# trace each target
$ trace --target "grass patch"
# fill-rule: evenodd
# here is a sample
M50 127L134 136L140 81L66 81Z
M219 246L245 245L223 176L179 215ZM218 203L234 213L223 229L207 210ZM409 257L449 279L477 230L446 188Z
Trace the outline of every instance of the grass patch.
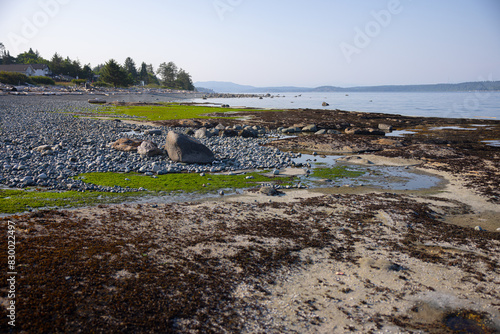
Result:
M345 166L335 166L330 168L316 168L311 175L312 177L319 178L327 179L344 178L355 178L365 174L363 171L352 170Z
M111 187L116 186L135 188L144 188L152 192L186 192L205 193L214 192L221 189L234 189L249 188L257 186L263 182L272 182L286 184L291 184L294 178L286 178L278 177L272 178L262 175L265 172L257 172L235 175L209 174L202 176L196 173L184 173L160 175L155 178L136 173L121 173L107 172L105 173L90 173L82 174L76 177L81 179L87 183L98 185ZM247 179L250 175L251 179Z
M66 191L62 192L42 191L35 189L29 189L27 190L0 190L0 213L9 214L23 212L32 209L51 207L75 207L91 205L103 203L112 203L123 198L124 196L128 197L137 196L137 194L120 194L100 192L88 192Z
M206 114L220 114L220 117L231 119L231 117L224 117L223 114L226 113L248 111L247 109L242 109L224 108L205 106L198 106L175 104L170 103L170 104L140 106L112 106L109 110L117 114L143 118L144 119L154 121L185 119L191 119L195 118L202 119L219 118L216 116Z

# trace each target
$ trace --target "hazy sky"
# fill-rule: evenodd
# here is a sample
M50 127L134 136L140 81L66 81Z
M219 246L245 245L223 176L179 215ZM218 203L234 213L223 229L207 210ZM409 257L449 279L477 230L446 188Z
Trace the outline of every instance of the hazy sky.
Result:
M132 57L138 66L143 61L156 67L162 62L173 61L192 75L194 81L227 81L257 86L291 85L313 87L323 85L349 86L358 85L444 83L485 80L500 80L500 0L231 0L122 0L118 1L74 0L0 0L0 40L13 55L26 51L31 47L45 58L51 58L55 52L94 66L113 58L122 64L126 57Z

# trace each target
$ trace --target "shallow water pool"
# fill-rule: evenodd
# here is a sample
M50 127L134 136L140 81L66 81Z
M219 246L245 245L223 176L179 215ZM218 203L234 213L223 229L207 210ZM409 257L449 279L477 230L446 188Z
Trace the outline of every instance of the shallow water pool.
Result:
M292 160L297 164L301 163L305 168L313 172L315 168L325 168L337 166L346 166L349 170L362 172L363 174L357 177L346 177L336 178L326 183L312 177L303 177L302 183L311 187L352 186L353 187L364 186L390 190L423 190L438 187L443 181L442 177L419 171L411 167L372 165L362 165L352 164L345 162L336 161L343 156L332 156L303 154L299 157Z

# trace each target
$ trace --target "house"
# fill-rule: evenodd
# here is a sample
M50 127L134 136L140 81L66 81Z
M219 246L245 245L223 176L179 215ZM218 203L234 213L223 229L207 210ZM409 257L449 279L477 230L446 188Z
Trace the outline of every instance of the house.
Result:
M15 72L25 74L26 76L30 76L34 75L35 71L31 65L29 64L12 64L8 65L0 65L0 71L11 72Z
M0 71L13 72L21 73L27 76L47 76L50 74L50 70L47 65L43 64L11 64L9 65L0 65Z
M48 76L52 73L51 72L49 68L46 64L31 64L32 67L35 72L34 76Z

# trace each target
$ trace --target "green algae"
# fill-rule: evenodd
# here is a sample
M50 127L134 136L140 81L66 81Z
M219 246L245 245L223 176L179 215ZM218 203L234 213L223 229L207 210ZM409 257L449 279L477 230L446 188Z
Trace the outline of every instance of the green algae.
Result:
M127 197L137 196L137 194L121 194L102 192L88 192L66 191L62 192L44 191L38 189L16 190L6 190L0 189L0 214L9 214L22 212L40 208L49 208L77 207L86 206L104 203L113 203Z
M342 178L355 178L365 174L363 171L354 170L350 169L346 166L333 166L335 167L323 168L315 168L311 176L317 178L329 179Z
M263 175L266 172L254 172L234 175L220 174L179 173L154 176L147 176L143 174L135 173L121 173L107 172L105 173L88 173L79 175L78 178L87 183L97 185L111 187L119 186L119 187L135 189L143 188L152 192L166 192L207 193L216 191L222 189L234 189L249 188L257 186L262 183L273 182L283 184L281 183L291 182L294 178L270 177Z
M173 120L184 119L191 119L195 118L202 119L206 119L223 117L227 119L232 117L223 114L247 111L249 109L233 108L226 108L206 106L201 106L187 105L175 103L167 103L169 104L133 106L117 106L109 107L109 112L113 112L115 114L133 117L138 117L142 119L153 121Z

